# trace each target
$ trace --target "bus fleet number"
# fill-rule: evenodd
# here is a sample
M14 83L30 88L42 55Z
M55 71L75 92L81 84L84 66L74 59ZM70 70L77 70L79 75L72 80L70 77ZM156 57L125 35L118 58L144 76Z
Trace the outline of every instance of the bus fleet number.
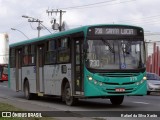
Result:
M99 64L99 60L90 60L90 67L99 67L100 63Z

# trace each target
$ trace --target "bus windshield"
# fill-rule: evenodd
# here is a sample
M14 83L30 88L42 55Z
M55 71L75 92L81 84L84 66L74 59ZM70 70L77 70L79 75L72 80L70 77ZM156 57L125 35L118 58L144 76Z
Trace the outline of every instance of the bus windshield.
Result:
M128 39L118 40L109 40L101 39L99 40L87 40L88 46L86 60L86 64L88 68L97 69L101 69L105 70L105 69L109 70L118 69L135 69L144 68L145 57L144 52L144 42L141 40Z

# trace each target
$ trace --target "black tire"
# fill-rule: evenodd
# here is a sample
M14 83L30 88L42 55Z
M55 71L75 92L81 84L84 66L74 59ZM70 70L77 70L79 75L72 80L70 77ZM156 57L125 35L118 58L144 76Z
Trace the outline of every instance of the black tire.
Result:
M31 92L30 94L30 89L28 81L26 81L24 85L24 95L27 100L29 100L33 99L34 96Z
M147 91L147 95L150 95L150 91Z
M71 89L69 84L68 81L65 85L64 92L64 98L66 105L72 106L76 104L78 100L78 99L73 97L72 95L71 97Z
M114 96L110 98L111 103L114 105L121 105L124 99L124 96Z

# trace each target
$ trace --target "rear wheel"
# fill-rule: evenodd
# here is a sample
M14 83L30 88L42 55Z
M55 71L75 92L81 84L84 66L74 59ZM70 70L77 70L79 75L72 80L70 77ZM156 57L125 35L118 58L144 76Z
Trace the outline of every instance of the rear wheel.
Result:
M67 82L64 89L64 97L66 105L73 106L71 105L75 105L78 100L78 99L73 97L72 95L71 97L71 89L69 83Z
M27 80L24 85L24 94L26 99L29 100L33 99L33 94L31 93L30 92L29 84Z
M112 96L110 99L111 103L114 105L118 105L122 104L123 100L124 100L124 96Z

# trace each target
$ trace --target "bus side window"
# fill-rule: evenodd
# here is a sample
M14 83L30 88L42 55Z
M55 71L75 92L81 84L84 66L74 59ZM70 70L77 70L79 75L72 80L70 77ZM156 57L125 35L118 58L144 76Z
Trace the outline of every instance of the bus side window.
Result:
M59 47L58 50L58 63L63 63L71 61L70 60L70 50L69 39L67 36L66 38L62 38L58 40L58 42L57 46Z
M45 59L45 64L57 63L56 62L56 48L55 50L56 46L55 45L56 41L54 40L50 40L49 42L48 40L46 44L47 48L46 46Z
M29 56L29 64L34 65L35 63L35 45L30 45Z
M30 65L34 65L35 63L35 45L26 45L25 47L24 45L23 54L23 65L25 66Z
M24 50L23 61L23 65L28 65L29 59L29 55L28 54L29 50L28 49L28 45L26 46L24 46Z
M13 68L15 67L15 49L11 48L13 49L10 49L10 67Z
M80 64L80 46L79 41L76 41L76 64Z

